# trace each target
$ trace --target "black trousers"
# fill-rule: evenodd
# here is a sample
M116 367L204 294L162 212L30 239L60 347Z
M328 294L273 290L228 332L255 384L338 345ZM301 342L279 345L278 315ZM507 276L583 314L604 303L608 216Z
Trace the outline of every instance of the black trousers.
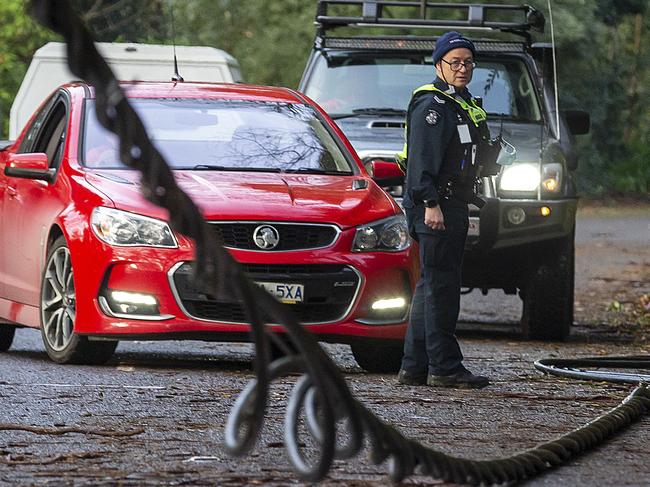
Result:
M410 233L419 242L420 264L421 272L412 301L409 324L405 339L402 369L414 375L430 374L439 375L447 375L455 373L463 369L462 363L463 357L455 333L460 305L461 273L462 262L469 221L467 204L452 200L441 202L441 208L444 216L445 230L434 230L424 225L424 207L420 205L406 209Z

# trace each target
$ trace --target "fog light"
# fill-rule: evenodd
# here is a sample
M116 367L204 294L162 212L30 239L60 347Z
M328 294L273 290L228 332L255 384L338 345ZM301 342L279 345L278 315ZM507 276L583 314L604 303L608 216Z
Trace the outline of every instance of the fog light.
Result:
M406 300L402 297L396 297L398 298L381 299L374 302L371 306L372 310L383 310L404 308L406 305Z
M157 300L153 295L123 291L114 291L109 291L110 298L108 300L111 310L118 313L132 315L153 315L158 314L158 304Z
M111 291L111 297L114 301L127 304L132 304L139 305L137 304L148 305L156 305L157 301L153 295L134 293L122 291Z
M540 208L540 214L545 217L549 216L551 214L551 210L549 207L545 206L544 206Z
M507 212L507 218L510 223L514 225L520 225L525 221L526 217L525 211L519 207L510 208Z

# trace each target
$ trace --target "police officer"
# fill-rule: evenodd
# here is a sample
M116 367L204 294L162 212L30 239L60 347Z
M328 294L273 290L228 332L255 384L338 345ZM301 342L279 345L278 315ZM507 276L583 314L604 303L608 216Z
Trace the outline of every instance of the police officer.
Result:
M404 384L449 387L481 388L489 384L489 378L472 374L462 364L463 357L455 335L460 303L461 265L468 228L468 201L481 205L475 191L480 169L479 153L489 138L485 112L467 90L475 65L475 48L472 42L457 32L447 32L438 39L432 55L437 77L434 82L415 91L408 108L405 155L407 160L404 205L411 235L419 242L421 273L413 298L409 325L405 339L404 354L398 381Z

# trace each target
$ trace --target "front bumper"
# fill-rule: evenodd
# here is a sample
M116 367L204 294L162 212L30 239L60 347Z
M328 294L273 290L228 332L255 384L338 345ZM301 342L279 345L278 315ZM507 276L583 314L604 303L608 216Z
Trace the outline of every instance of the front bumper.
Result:
M562 242L573 237L577 204L577 199L546 200L505 199L486 198L486 204L479 212L478 208L470 209L471 223L478 226L478 235L468 235L463 264L463 287L493 289L502 289L511 294L523 286L531 270L537 267L542 260L548 258ZM519 224L514 224L508 221L507 212L512 208L521 209L526 218ZM542 208L548 208L548 215L542 215Z
M470 208L470 217L474 223L479 223L478 236L469 234L466 246L466 252L482 254L504 249L529 245L569 236L573 232L578 200L575 198L554 200L485 198L486 204L482 209ZM508 212L514 209L523 210L524 220L518 224L511 223L508 219ZM543 215L542 208L548 209L548 215Z
M241 305L230 297L208 295L193 287L186 264L193 260L193 248L186 241L177 249L114 248L97 242L92 265L75 265L75 278L77 293L77 309L76 332L87 336L114 339L204 339L218 341L246 340L249 329L245 311ZM402 340L407 324L408 306L417 274L417 262L412 248L402 252L350 253L354 231L345 231L333 247L308 251L287 252L280 256L262 252L230 250L231 255L245 267L251 280L299 283L305 286L305 303L286 304L305 325L323 341L348 342L360 338ZM155 297L156 305L152 316L143 316L139 310L133 318L111 306L111 295L115 291ZM407 304L403 309L389 312L371 309L374 301L402 296ZM310 266L334 268L342 272L319 275L310 272ZM285 271L276 271L279 265Z

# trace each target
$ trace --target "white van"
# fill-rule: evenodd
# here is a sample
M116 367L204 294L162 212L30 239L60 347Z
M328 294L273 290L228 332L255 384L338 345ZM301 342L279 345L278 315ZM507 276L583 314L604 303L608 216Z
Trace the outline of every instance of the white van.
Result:
M57 42L49 42L36 51L10 110L9 139L14 140L37 108L49 94L62 84L77 79L67 68L66 44ZM128 81L136 80L147 81L169 81L174 74L173 49L172 45L160 45L125 43L96 43L98 50L107 61L115 73L118 79ZM238 82L242 81L239 65L235 58L224 51L212 47L202 46L175 46L179 73L185 81Z

